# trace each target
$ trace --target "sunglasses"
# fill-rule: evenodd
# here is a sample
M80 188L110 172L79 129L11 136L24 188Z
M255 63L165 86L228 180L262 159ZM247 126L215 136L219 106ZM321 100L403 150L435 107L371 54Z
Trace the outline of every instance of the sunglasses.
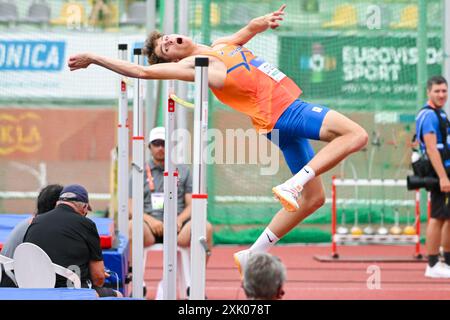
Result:
M151 145L155 147L165 147L165 141L163 140L155 140L151 142Z

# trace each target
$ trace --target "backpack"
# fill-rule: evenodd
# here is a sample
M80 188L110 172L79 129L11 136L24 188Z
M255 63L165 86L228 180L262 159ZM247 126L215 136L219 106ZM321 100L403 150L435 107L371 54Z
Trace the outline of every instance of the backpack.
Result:
M422 153L417 149L413 147L412 150L412 168L415 176L424 177L437 177L437 175L426 153L427 152ZM422 108L419 112L425 109L433 110L438 118L439 124L439 130L441 134L442 138L442 142L444 146L443 150L439 150L442 161L450 159L450 152L447 143L448 127L449 129L450 125L448 118L445 120L441 118L440 111L427 105ZM412 143L419 141L416 132L412 139ZM419 127L419 131L423 129ZM421 134L419 132L419 137Z

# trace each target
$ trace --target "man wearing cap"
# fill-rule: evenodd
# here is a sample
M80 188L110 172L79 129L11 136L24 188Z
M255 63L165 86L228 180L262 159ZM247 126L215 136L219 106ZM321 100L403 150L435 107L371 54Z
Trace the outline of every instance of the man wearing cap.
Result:
M60 194L59 199L55 208L44 215L40 215L35 218L29 227L24 238L24 242L34 243L45 251L53 262L57 264L75 271L79 276L81 281L82 287L92 287L100 297L114 296L121 297L121 293L109 288L102 288L106 276L105 271L99 235L95 223L86 217L91 208L89 201L87 189L80 185L74 184L64 187ZM67 279L57 275L55 287L67 287Z
M150 131L149 138L149 147L152 158L145 166L144 173L144 246L149 246L155 243L163 243L163 224L164 202L164 172L165 150L165 127L155 127ZM190 169L187 165L177 164L178 176L178 192L177 211L178 245L181 247L189 247L190 243L192 190L192 178ZM210 223L207 223L207 241L210 249L212 245L212 227ZM132 238L132 225L130 220L129 227L130 240ZM129 198L130 217L132 213L132 202ZM130 199L132 194L132 184L130 178Z

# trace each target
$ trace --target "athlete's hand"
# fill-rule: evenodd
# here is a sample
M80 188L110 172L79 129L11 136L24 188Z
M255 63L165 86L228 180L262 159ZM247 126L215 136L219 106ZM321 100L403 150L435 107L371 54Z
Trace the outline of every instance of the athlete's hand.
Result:
M443 177L445 178L440 179L440 186L441 192L445 193L449 193L450 191L450 179L449 181L448 177Z
M94 61L89 53L83 53L81 54L74 55L70 57L68 62L68 66L72 72L73 71L79 69L86 68Z
M270 27L271 29L275 29L280 26L280 21L284 20L283 15L284 17L284 9L286 8L286 4L283 4L278 10L260 17L254 19L250 22L249 26L252 31L256 33L264 32L266 30Z

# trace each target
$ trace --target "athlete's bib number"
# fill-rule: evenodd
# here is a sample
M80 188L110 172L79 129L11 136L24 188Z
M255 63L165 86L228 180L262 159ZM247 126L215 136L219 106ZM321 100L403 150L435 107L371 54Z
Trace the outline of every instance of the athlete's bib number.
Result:
M279 82L287 76L276 67L272 65L267 62L263 62L258 68L259 70L263 72L276 81Z
M160 210L164 208L164 193L153 193L151 194L152 208L154 210Z

